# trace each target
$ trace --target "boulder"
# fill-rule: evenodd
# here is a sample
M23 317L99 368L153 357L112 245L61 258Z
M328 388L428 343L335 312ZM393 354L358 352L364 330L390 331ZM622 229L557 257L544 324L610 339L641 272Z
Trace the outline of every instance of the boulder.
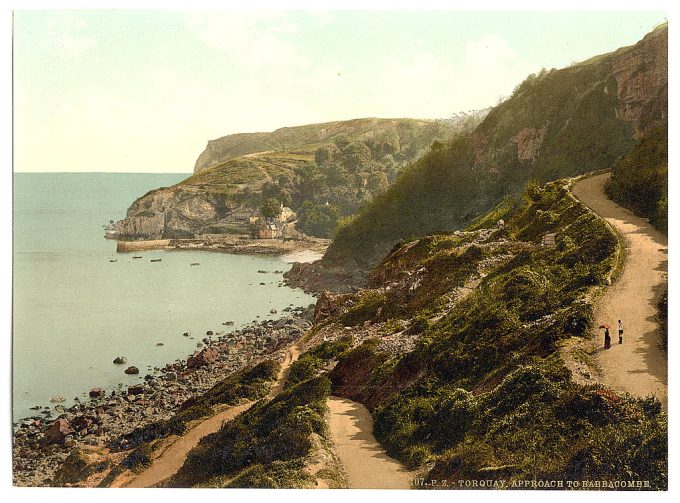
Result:
M76 416L71 423L72 428L78 431L92 427L95 422L95 418L91 417L83 416Z
M113 361L114 364L123 364L127 363L127 358L124 356L117 356Z
M201 351L196 353L188 358L186 366L191 369L209 365L213 363L217 360L219 355L216 351L211 348L206 348Z
M66 399L64 395L57 395L50 398L50 402L55 403L64 402Z
M89 391L89 397L93 398L97 398L105 396L106 393L104 389L100 387L94 387L96 388L91 388Z
M139 374L139 370L138 368L134 366L131 366L124 370L125 374L134 375Z
M45 431L43 441L45 445L59 444L63 444L67 436L75 433L67 420L61 418L54 421Z
M137 385L133 385L129 386L127 391L128 395L136 395L143 394L144 392L144 385L142 384L135 384Z

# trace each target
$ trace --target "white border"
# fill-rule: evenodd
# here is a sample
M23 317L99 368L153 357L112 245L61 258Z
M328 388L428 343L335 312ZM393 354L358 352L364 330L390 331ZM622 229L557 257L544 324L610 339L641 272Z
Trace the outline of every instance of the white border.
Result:
M0 320L2 347L2 362L6 376L10 376L11 284L11 191L12 142L11 135L11 47L12 9L87 9L96 8L173 10L178 9L281 9L406 10L544 10L549 11L572 10L666 10L673 19L676 6L672 1L615 1L581 0L545 2L530 0L508 2L488 0L466 1L422 0L348 0L344 1L320 0L244 1L188 0L120 0L115 2L94 0L48 1L10 1L3 5L0 27L2 46L0 57L1 71L0 75L2 130L0 153L3 162L0 177L0 229L5 231L4 243L0 249L1 293ZM161 498L166 501L226 499L240 501L263 498L279 501L309 501L321 499L330 501L365 500L386 497L393 501L424 499L435 501L467 500L473 498L501 498L511 500L562 500L574 498L607 501L666 499L676 493L680 480L676 477L677 429L675 418L678 410L674 372L669 376L670 392L670 412L669 439L671 443L669 493L626 493L542 492L486 492L480 493L439 491L435 492L367 491L287 491L237 490L167 490L162 492L128 489L121 493L114 490L96 489L79 489L11 488L11 417L8 381L1 386L0 410L4 412L4 435L0 435L0 491L6 502L31 501L39 499L54 501L121 501L134 501ZM671 256L676 248L676 230L680 208L674 204L678 178L674 145L671 141L669 186L670 193L669 236ZM669 76L671 84L669 110L675 110L675 87L677 72L675 57L678 51L671 20ZM673 279L670 283L669 297L672 306L678 290ZM670 334L669 349L672 364L678 347ZM671 307L669 314L669 325L674 328L679 320ZM669 138L676 138L674 120L670 120ZM675 260L671 258L668 271L675 271Z

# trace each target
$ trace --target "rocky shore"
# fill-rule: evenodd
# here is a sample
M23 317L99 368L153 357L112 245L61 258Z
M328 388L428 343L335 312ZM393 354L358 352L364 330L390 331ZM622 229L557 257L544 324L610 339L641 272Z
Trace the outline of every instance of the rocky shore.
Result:
M208 332L203 340L203 347L185 360L178 360L140 378L140 383L107 392L99 387L89 390L90 399L68 408L58 405L43 408L38 415L17 421L13 426L13 462L14 484L18 486L44 486L65 485L59 474L60 465L77 449L98 453L102 458L102 463L110 463L128 450L126 436L136 428L172 417L180 405L188 399L204 392L230 374L268 359L284 360L286 349L296 341L313 325L314 305L307 308L295 308L279 319L253 323L241 329L228 332Z
M238 254L276 256L287 255L297 256L303 254L307 255L311 254L317 258L321 257L329 246L330 240L326 239L307 237L303 239L253 239L245 235L225 234L212 234L190 239L129 240L117 240L117 252L132 252L158 249L173 250L201 250L225 253Z
M339 268L332 269L325 266L321 260L317 260L312 262L296 262L289 271L284 274L284 283L288 286L294 288L299 288L307 293L318 295L325 291L331 291L335 293L348 293L355 292L360 288L364 286L366 281L365 274L360 271L349 271L345 269Z

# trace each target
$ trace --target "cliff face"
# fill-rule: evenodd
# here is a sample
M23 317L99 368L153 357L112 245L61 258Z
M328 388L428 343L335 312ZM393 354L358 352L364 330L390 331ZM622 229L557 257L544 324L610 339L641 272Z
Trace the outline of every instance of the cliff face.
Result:
M220 205L216 200L195 189L175 186L153 191L133 203L127 212L127 217L115 224L116 237L123 237L127 239L143 239L186 238L193 237L198 230L204 227L207 222L214 222L220 219Z
M617 94L619 102L616 114L633 127L635 137L639 139L649 130L659 124L660 120L667 117L668 85L668 36L667 25L646 35L638 44L628 50L622 51L614 55L612 63L613 74L617 84Z
M129 207L126 218L116 223L111 230L109 237L128 240L134 239L188 238L204 233L245 233L249 231L247 214L255 214L266 197L279 197L288 204L291 197L297 196L301 205L307 179L315 177L299 173L304 167L315 163L315 152L322 147L328 147L327 152L340 151L333 142L343 145L358 146L356 156L363 164L347 176L360 177L366 182L371 173L377 170L394 169L416 158L428 149L433 140L446 140L457 130L470 123L477 124L482 117L474 115L446 121L406 119L361 119L283 128L270 133L249 133L232 135L210 141L206 149L198 158L194 175L172 187L157 189L142 196ZM267 186L269 191L265 197L262 192Z
M533 179L543 182L611 167L634 147L637 140L660 125L667 117L668 78L667 25L662 25L634 45L558 70L543 71L529 77L517 87L512 96L491 110L483 121L469 134L456 137L446 145L434 148L419 161L405 171L383 196L375 200L339 231L324 259L326 266L369 269L398 241L447 229L460 229L501 201L505 196L518 193L526 181Z

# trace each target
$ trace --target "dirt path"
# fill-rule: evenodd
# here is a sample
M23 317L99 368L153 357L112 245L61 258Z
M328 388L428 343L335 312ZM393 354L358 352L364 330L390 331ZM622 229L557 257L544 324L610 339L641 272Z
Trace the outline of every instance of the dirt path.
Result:
M327 402L330 410L329 428L332 439L335 445L337 454L346 471L350 488L355 489L363 488L386 489L409 489L414 473L408 471L398 462L388 456L382 446L377 442L372 433L373 424L371 415L364 406L350 400L331 396Z
M224 422L231 420L241 413L249 409L255 402L249 401L240 405L231 407L199 423L182 436L178 438L156 457L148 468L130 480L118 480L111 487L133 487L137 488L152 487L175 474L183 465L189 452L196 447L202 438L219 430ZM283 362L275 383L273 385L266 399L271 399L282 391L284 382L290 371L291 364L298 358L300 350L298 346L294 345L289 349Z
M603 383L613 388L639 396L655 395L667 411L667 356L658 348L659 332L657 303L667 284L668 249L666 236L652 227L647 220L634 215L628 210L611 201L604 193L604 185L610 175L607 173L586 178L576 183L572 189L573 194L583 203L609 222L624 237L626 244L626 259L622 275L605 293L600 300L595 313L597 325L605 323L611 326L610 330L612 345L610 350L599 349L598 360L603 372ZM617 319L622 319L624 327L623 345L618 344ZM597 341L603 342L602 330L598 330Z

